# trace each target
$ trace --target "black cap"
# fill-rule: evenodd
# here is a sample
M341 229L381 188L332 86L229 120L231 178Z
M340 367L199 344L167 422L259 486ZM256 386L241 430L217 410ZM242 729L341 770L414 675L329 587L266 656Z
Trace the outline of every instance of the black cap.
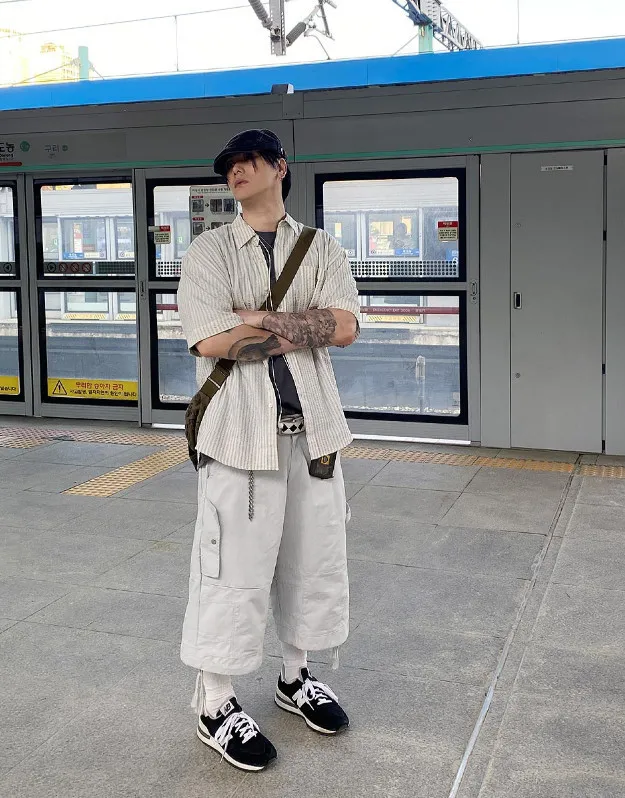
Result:
M239 133L230 140L214 160L214 170L217 174L225 177L227 172L227 166L229 158L235 155L257 152L274 154L280 158L286 158L286 153L277 135L268 129L251 129Z

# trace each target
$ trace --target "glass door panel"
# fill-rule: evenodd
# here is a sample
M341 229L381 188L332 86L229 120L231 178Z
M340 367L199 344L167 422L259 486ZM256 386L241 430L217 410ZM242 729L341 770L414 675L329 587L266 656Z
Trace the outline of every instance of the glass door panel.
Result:
M42 371L42 399L49 402L112 403L136 404L138 394L137 330L136 320L119 319L120 294L112 291L63 291L44 290L41 294L45 322L41 335ZM128 306L130 293L126 291L126 302Z
M462 284L466 276L465 251L465 170L452 169L432 171L317 174L316 179L317 224L332 234L345 249L360 290L362 322L360 338L348 349L332 349L331 354L344 407L348 417L466 424L468 416L466 345L466 292L464 284L451 291L450 283ZM375 280L375 290L366 289Z
M116 277L134 275L135 269L132 183L103 181L62 183L50 182L38 184L35 196L38 250L40 254L39 277L70 277L92 278L100 276Z

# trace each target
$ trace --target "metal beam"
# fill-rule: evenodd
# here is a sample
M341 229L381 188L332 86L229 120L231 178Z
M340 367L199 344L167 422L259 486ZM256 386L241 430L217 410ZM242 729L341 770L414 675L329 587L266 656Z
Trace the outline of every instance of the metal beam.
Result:
M439 0L392 0L395 4L407 13L413 24L422 27L432 27L434 38L451 51L482 49L483 45L449 10L445 8Z

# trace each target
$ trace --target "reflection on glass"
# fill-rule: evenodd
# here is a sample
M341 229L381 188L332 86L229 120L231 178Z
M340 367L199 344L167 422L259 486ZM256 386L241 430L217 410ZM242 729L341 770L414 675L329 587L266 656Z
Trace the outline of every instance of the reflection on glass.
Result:
M47 396L66 401L94 400L99 402L122 401L136 401L138 397L138 378L135 295L130 292L77 291L59 292L45 291L44 296L47 369ZM131 312L124 312L124 307Z
M116 221L116 237L117 259L134 259L134 228L132 218L118 218Z
M15 226L13 196L13 188L6 186L0 186L0 277L5 276L11 276L16 274L15 251Z
M190 244L190 227L189 220L186 216L184 219L178 218L174 220L175 248L175 259L182 259Z
M458 213L459 197L459 183L456 177L397 178L381 180L328 180L323 185L324 228L337 239L346 250L356 277L363 278L406 277L411 278L447 279L459 277Z
M55 219L42 219L42 226L43 250L45 260L60 260L62 256L60 248L60 242L59 221Z
M156 312L158 343L158 357L159 397L161 402L188 402L196 391L195 359L188 356L187 344L184 338L179 318L176 294L156 294Z
M14 291L0 291L0 400L15 398L20 394L19 362L18 316L17 309L17 297Z
M230 220L205 222L197 219L192 223L189 209L191 184L162 185L153 187L154 217L154 225L168 225L172 232L172 239L170 244L159 244L155 246L156 260L156 277L180 277L181 261L192 240L192 225L193 223L193 237L200 235L207 229L216 229ZM200 198L192 200L192 210L197 214L235 214L235 200L231 197L212 197L205 200Z
M134 240L132 190L131 183L111 184L86 183L82 184L40 186L41 210L41 239L43 254L43 274L50 276L121 275L134 273Z
M324 227L341 245L347 251L349 258L355 258L357 254L357 235L356 214L325 212Z
M401 213L389 214L379 212L368 214L368 221L369 239L368 237L369 256L409 256L420 257L418 222L418 215Z
M156 246L157 277L179 277L181 261L191 241L191 225L189 213L190 184L185 185L175 185L155 186L153 191L154 205L154 225L170 225L173 234L171 243ZM203 212L203 201L198 211Z
M390 296L361 296L361 335L355 344L345 349L331 349L331 355L344 408L352 410L415 414L434 416L457 416L460 412L460 359L459 296Z

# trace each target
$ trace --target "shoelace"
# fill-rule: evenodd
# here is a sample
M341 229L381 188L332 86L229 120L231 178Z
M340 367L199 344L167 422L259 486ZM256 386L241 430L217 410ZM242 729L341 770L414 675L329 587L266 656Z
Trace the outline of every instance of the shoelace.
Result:
M298 692L301 694L302 703L307 703L312 707L312 701L316 702L317 705L330 704L332 699L338 703L338 698L328 686L311 678L307 678ZM297 693L295 697L297 701Z
M255 736L260 731L258 726L252 718L243 711L230 714L220 726L215 734L215 739L223 749L225 755L228 744L233 737L233 732L238 732L244 744Z

